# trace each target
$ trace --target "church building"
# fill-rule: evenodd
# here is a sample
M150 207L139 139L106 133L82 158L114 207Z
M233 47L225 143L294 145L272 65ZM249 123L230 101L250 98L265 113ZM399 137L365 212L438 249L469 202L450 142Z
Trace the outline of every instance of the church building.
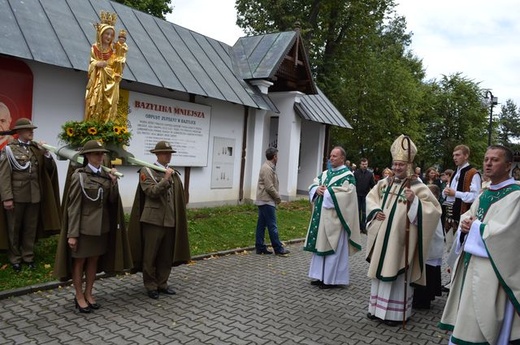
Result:
M298 30L241 38L232 46L120 4L106 0L6 0L1 2L0 19L3 28L0 40L0 101L10 108L11 128L19 117L29 117L37 127L34 138L58 148L66 145L57 138L67 121L81 121L84 115L87 74L91 45L97 40L94 24L100 21L100 11L117 13L116 31L126 30L128 50L120 88L120 107L122 100L132 138L126 150L140 160L153 163L156 157L148 151L160 140L168 140L176 151L171 164L180 172L187 194L190 208L247 202L255 199L258 172L265 159L264 152L270 145L279 149L277 169L282 199L292 200L306 191L315 176L322 170L330 148L328 134L330 126L352 128L316 85L312 76L307 53ZM138 180L138 166L123 162L115 167L125 175L120 180L120 191L125 208L131 207ZM68 160L59 160L60 186L63 190Z

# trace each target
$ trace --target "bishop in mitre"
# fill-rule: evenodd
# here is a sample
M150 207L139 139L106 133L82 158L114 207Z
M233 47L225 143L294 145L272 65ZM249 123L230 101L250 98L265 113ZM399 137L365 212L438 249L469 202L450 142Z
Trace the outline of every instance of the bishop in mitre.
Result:
M394 141L391 147L393 177L380 180L367 195L367 241L366 258L369 263L368 277L371 278L371 288L368 312L368 319L381 320L389 326L395 326L411 317L414 284L425 285L426 281L425 264L429 245L441 215L441 206L428 187L412 174L412 163L417 151L416 147L409 137L402 135Z

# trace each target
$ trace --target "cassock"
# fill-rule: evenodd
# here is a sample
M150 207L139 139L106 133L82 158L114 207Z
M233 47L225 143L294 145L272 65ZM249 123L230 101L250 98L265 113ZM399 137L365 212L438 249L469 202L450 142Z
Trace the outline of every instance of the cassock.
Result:
M327 170L314 179L313 183L309 188L309 197L314 206L303 250L313 252L310 266L309 277L314 279L321 280L324 284L333 285L349 285L349 266L348 257L361 249L359 216L357 204L357 196L354 175L345 165L334 169ZM316 188L321 185L327 186L327 191L322 197L315 194Z
M520 247L520 187L512 178L496 185L492 185L480 195L467 212L461 216L461 221L472 216L476 218L462 244L458 237L456 251L460 253L455 264L451 289L439 326L441 329L453 331L451 341L455 344L470 344L474 343L505 344L520 342L520 273L518 267L518 251Z
M387 178L379 181L367 196L367 218L370 222L367 227L367 243L366 258L369 263L368 277L372 279L368 312L381 320L402 321L405 302L405 243L408 236L408 280L409 284L425 285L425 263L430 242L435 231L441 215L441 207L437 199L426 185L416 179L411 179L410 187L415 194L415 198L408 209L405 193L407 179ZM409 285L406 289L406 319L410 318L413 296L413 285ZM382 221L375 219L375 215L382 210L387 217ZM409 231L406 231L407 225L407 216L409 220Z

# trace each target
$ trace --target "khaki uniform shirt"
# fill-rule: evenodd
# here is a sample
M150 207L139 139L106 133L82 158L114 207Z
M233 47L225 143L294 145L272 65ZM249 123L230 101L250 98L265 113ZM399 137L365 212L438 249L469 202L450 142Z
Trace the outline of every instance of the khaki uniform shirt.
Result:
M16 140L8 145L2 152L0 159L0 181L2 181L0 188L1 201L14 200L14 202L33 203L39 203L41 200L41 193L39 175L41 169L40 164L44 164L44 159L40 150L33 143L27 146ZM12 153L12 157L16 162L10 162L8 147Z
M171 179L166 180L164 177L165 173L147 168L141 168L140 173L140 186L146 196L140 220L142 222L165 227L175 227L174 191L173 180Z
M67 237L79 237L79 234L95 236L99 236L110 231L110 217L117 217L109 213L108 203L115 204L118 200L119 194L117 184L113 184L107 172L102 172L99 176L94 174L88 166L77 169L73 174L71 178L71 184L69 192L69 201L67 209L68 215L68 233Z

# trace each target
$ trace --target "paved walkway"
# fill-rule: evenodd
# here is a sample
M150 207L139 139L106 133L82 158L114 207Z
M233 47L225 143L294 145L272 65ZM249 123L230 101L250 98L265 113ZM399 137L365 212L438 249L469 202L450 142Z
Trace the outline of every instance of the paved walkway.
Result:
M405 330L400 327L390 327L366 318L370 284L366 276L367 266L362 252L351 257L351 285L345 288L325 290L310 285L307 276L310 254L302 251L302 242L288 245L290 256L258 255L250 251L205 259L173 269L170 282L177 291L175 296L161 295L159 301L146 297L140 274L103 278L95 283L96 297L102 308L90 314L81 314L75 311L73 304L73 288L65 287L32 293L0 300L0 344L254 344L448 344L448 335L436 327L445 301L445 297L434 300L432 311L415 311Z

